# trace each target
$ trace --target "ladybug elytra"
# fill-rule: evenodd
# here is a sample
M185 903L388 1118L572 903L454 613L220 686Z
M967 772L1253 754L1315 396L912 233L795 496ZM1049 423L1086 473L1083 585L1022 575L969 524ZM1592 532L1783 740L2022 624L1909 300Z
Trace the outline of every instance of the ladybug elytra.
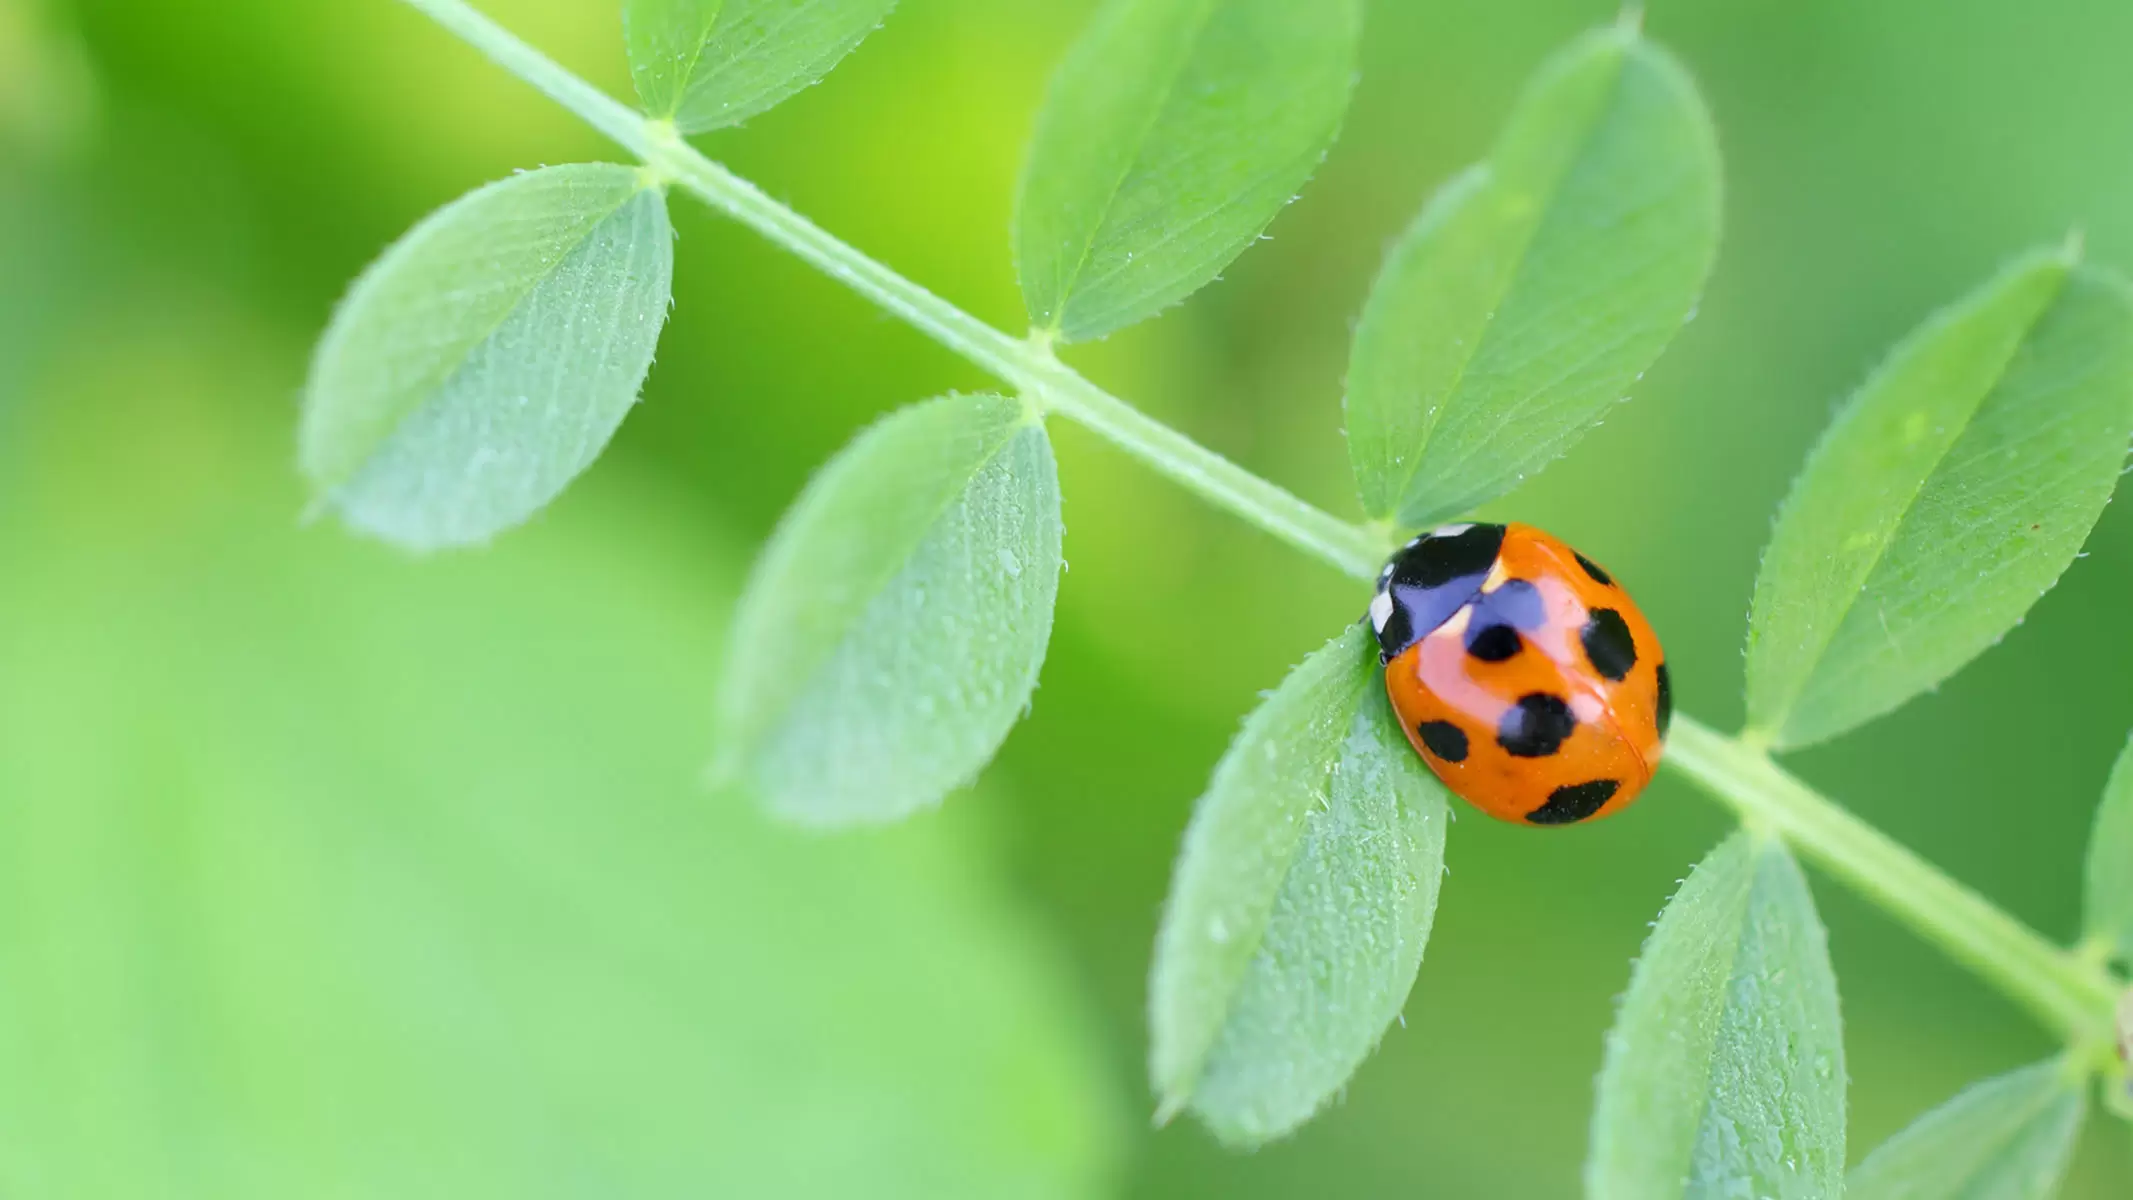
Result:
M1606 816L1625 808L1646 785L1659 761L1671 713L1670 679L1658 639L1642 613L1609 573L1553 536L1524 524L1448 525L1410 541L1381 573L1368 618L1381 647L1390 701L1416 751L1449 788L1494 818L1531 825L1563 825Z

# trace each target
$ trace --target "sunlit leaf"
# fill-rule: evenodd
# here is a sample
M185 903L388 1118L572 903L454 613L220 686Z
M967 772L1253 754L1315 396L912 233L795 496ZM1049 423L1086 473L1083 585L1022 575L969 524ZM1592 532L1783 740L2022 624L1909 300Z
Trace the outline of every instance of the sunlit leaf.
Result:
M1713 262L1719 230L1720 162L1712 124L1693 82L1671 57L1624 25L1586 35L1547 65L1527 89L1488 159L1452 180L1432 199L1390 255L1373 288L1352 347L1347 403L1349 450L1366 511L1410 528L1466 511L1507 491L1569 449L1626 393L1688 319Z
M864 432L814 479L766 548L740 607L721 702L720 771L746 784L780 816L816 825L900 818L973 781L1030 702L1049 637L1061 563L1062 524L1055 467L1046 431L1021 402L995 396L950 396L902 410Z
M896 0L626 0L624 26L633 76L648 113L657 118L671 118L683 133L696 133L736 124L769 109L827 74L890 14Z
M1448 813L1442 789L1404 739L1386 699L1372 639L1359 625L1307 659L1249 719L1196 808L1178 864L1160 933L1151 981L1151 1078L1166 1113L1189 1107L1225 1141L1248 1146L1281 1135L1308 1119L1346 1082L1400 1011L1420 964L1437 901Z
M2086 1076L2053 1059L1972 1086L1919 1119L1877 1149L1850 1176L1845 1194L1852 1200L2043 1200L2054 1195L2069 1163L2086 1106Z
M2133 963L2133 741L2121 753L2109 777L2096 817L2087 854L2085 924L2086 937L2108 942L2119 957Z
M1074 340L1097 337L1146 318L1204 286L1256 239L1307 180L1335 138L1352 90L1361 17L1359 0L1110 0L1061 65L1040 115L1019 197L1015 241L1023 291L1034 323Z
M11 835L0 842L0 1020L0 1174L10 1200L583 1200L587 1197L1096 1200L1115 1195L1112 1167L1128 1114L1087 1006L1043 923L1029 920L971 828L938 821L835 842L780 829L744 805L708 802L700 784L700 723L744 552L690 507L625 486L586 495L508 553L409 565L287 521L286 448L270 433L277 392L249 384L266 329L216 350L176 313L154 355L114 337L64 363L65 393L43 398L24 469L0 480L0 800ZM204 455L189 472L154 470L179 445Z
M489 185L436 212L399 241L358 280L334 316L314 359L300 431L301 464L326 504L357 529L409 548L432 549L481 542L526 520L547 504L601 452L639 395L669 303L673 244L663 196L629 166L587 164L546 168Z
M1840 1194L1845 1157L1845 1071L1837 996L1823 931L1799 868L1784 849L1743 832L1728 840L1697 867L1663 913L1640 958L1607 1045L1586 1172L1589 1200L1664 1200L1671 1197L1834 1197Z
M2133 307L2124 284L2060 252L2026 257L1906 339L1836 418L1786 499L1758 578L1746 652L1749 723L1785 747L1826 739L1888 711L1946 678L2010 630L2071 562L2113 491L2133 435Z

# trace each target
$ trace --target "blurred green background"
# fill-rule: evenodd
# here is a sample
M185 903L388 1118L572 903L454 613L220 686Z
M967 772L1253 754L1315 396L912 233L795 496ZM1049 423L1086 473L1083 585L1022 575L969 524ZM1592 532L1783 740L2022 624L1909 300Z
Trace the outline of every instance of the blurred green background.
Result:
M1143 977L1170 861L1194 796L1255 696L1362 607L1363 590L1189 498L1073 427L1058 428L1071 563L1043 689L982 789L901 830L821 841L777 831L697 786L725 617L749 555L812 469L875 413L984 378L795 261L678 197L677 306L645 399L604 461L540 521L485 552L417 562L301 521L291 433L309 345L353 273L424 212L511 169L611 154L572 119L391 0L0 0L0 1193L54 1196L1572 1196L1603 1033L1649 919L1724 822L1671 776L1621 819L1560 835L1461 819L1434 941L1404 1020L1334 1108L1291 1140L1243 1157L1186 1123L1153 1132L1141 1074ZM1554 529L1630 581L1668 643L1683 707L1725 728L1738 721L1742 616L1771 511L1831 407L1899 334L2016 251L2084 227L2095 260L2133 267L2133 5L2077 1L1654 3L1646 24L1700 75L1728 158L1727 240L1702 312L1628 405L1573 455L1495 510ZM1353 515L1338 413L1347 332L1383 248L1435 183L1482 151L1520 82L1552 47L1614 13L1605 1L1374 2L1358 107L1321 178L1225 280L1176 313L1069 357L1119 393L1308 497ZM1810 779L2055 937L2074 930L2077 866L2094 797L2133 717L2133 525L2120 505L2032 620L1939 692L1794 764ZM1005 236L1022 141L1050 66L1089 12L1089 0L912 0L829 81L705 148L851 241L1006 328L1022 322ZM2022 1016L1850 894L1818 885L1848 1016L1854 1157L1968 1080L2051 1052ZM604 0L486 0L485 9L615 93L628 92L615 5ZM2097 1117L2068 1196L2125 1196L2133 1136Z

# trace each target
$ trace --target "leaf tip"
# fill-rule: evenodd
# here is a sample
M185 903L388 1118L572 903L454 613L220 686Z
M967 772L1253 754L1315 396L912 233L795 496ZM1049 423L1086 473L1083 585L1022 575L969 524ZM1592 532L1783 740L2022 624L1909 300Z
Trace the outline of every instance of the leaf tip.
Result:
M1160 1100L1151 1120L1151 1126L1156 1129L1166 1128L1188 1105L1188 1096L1176 1093L1167 1093Z
M2077 266L2082 262L2085 252L2085 231L2081 226L2077 225L2070 229L2060 248L2060 258L2066 267L2071 268Z
M1643 31L1644 11L1641 0L1629 0L1619 12L1616 21L1616 28L1627 42L1641 39Z
M732 789L740 783L744 774L743 763L744 755L731 743L722 740L714 749L710 759L699 773L699 785L711 792L722 792Z

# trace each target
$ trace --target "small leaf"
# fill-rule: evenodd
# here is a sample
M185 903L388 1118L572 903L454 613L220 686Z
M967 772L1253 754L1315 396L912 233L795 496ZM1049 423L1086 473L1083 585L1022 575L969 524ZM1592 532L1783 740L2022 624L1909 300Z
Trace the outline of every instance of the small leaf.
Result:
M300 431L301 464L325 502L353 527L413 550L479 543L530 518L599 455L634 402L646 376L670 300L672 237L662 192L645 187L638 169L589 163L542 169L486 186L430 216L394 245L356 282L320 343L309 380Z
M1823 932L1804 879L1788 852L1744 832L1728 840L1699 865L1664 912L1646 946L1608 1041L1587 1166L1587 1195L1594 1200L1662 1200L1667 1197L1832 1197L1840 1195L1845 1154L1845 1074L1838 1002Z
M1226 1142L1248 1146L1285 1134L1309 1118L1348 1080L1401 1009L1421 962L1438 896L1448 812L1442 788L1407 744L1386 699L1372 641L1359 625L1308 658L1249 719L1194 813L1166 907L1151 978L1151 1079L1166 1115L1189 1106Z
M1627 392L1691 315L1714 259L1719 228L1720 162L1712 123L1692 80L1669 55L1624 25L1588 34L1548 64L1527 89L1487 160L1454 178L1432 199L1393 251L1373 286L1353 345L1346 403L1351 458L1366 511L1410 528L1458 514L1507 491L1569 449Z
M888 821L937 803L949 792L973 782L1029 703L1047 647L1061 566L1061 516L1055 465L1045 429L1022 403L997 396L949 396L901 410L861 434L812 481L763 552L737 614L721 704L720 773L748 784L776 814L821 826Z
M2084 1078L2056 1059L1975 1084L1916 1121L1877 1149L1850 1175L1846 1195L1853 1200L2044 1200L2054 1194L2067 1169L2086 1107Z
M2119 958L2133 964L2133 742L2129 742L2114 765L2096 816L2087 856L2085 922L2085 937L2108 944Z
M1149 317L1204 286L1252 243L1304 184L1334 141L1352 89L1361 17L1359 0L1110 0L1061 65L1040 114L1018 200L1015 243L1023 291L1034 323L1075 341L1100 336Z
M1783 506L1756 587L1747 651L1747 697L1751 726L1786 747L1824 740L1884 713L1943 680L2004 635L2069 566L2110 496L2133 438L2133 305L2123 284L2058 252L2029 255L1909 337L1854 397L1817 446Z
M823 78L891 13L896 0L625 0L624 15L625 38L637 88L651 117L672 119L681 133L696 133L734 125L763 112Z

